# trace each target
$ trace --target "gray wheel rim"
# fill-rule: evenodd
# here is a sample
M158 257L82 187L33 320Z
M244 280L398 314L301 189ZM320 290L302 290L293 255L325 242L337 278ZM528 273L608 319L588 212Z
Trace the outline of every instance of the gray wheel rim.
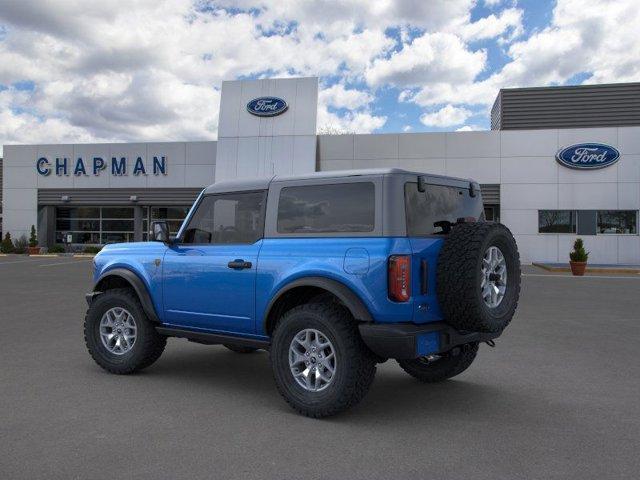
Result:
M117 355L121 355L125 354L131 350L135 344L137 333L137 326L133 315L127 310L121 307L114 307L105 312L100 321L100 336L103 346L111 353Z
M315 329L303 329L293 337L289 349L289 364L292 375L298 384L307 391L316 392L324 390L331 384L336 372L336 356L334 347L328 338L321 332Z
M499 248L495 246L491 246L486 251L483 257L482 268L481 285L482 297L485 304L490 308L495 308L500 305L505 295L507 284L507 270L505 257Z

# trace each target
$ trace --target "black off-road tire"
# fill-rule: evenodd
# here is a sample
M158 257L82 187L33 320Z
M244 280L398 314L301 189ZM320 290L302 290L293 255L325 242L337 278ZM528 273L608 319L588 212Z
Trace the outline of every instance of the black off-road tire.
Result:
M422 382L429 383L434 383L443 381L456 376L465 371L473 362L476 357L478 350L478 342L458 346L448 352L441 354L439 359L429 361L425 358L421 358L408 360L396 360L401 368L410 375Z
M234 353L246 354L255 352L259 349L256 348L244 346L235 345L231 344L223 344L224 347L231 351L236 352Z
M279 392L293 409L306 416L316 418L332 416L359 403L368 391L374 379L376 370L376 361L374 356L361 339L356 322L345 308L337 304L309 303L294 308L285 313L275 325L270 353L273 374ZM296 382L289 366L289 349L294 335L305 329L317 329L335 346L336 362L336 372L331 382L324 390L313 392L306 390Z
M507 227L499 223L483 222L481 223L467 223L454 226L439 254L437 273L437 295L446 322L458 330L497 333L502 332L509 324L516 310L520 292L520 260L515 239ZM506 289L502 301L496 307L490 308L483 300L481 287L483 256L490 246L497 246L505 257L507 276Z
M135 293L131 289L110 289L95 298L86 313L84 324L84 334L86 346L91 356L98 365L107 371L116 374L130 374L146 368L155 362L161 355L165 348L167 339L156 331L155 327L145 313ZM132 314L137 325L136 339L131 350L121 355L112 354L103 344L100 338L100 322L104 313L114 307L123 307Z

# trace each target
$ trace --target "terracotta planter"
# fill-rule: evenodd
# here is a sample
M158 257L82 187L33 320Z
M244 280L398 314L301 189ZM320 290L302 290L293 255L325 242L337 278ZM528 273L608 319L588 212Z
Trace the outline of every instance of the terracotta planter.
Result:
M587 264L587 262L578 262L570 261L570 265L572 273L575 276L583 276L585 272Z
M37 247L33 247L29 246L28 248L27 246L27 253L30 255L36 255L40 254L40 247L36 246Z

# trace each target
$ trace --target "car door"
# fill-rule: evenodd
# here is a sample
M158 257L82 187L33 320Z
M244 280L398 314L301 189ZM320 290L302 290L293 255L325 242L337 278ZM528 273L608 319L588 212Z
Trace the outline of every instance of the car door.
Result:
M209 195L203 196L179 238L167 251L164 257L163 280L164 319L167 324L194 329L239 333L255 333L255 289L257 260L263 237L266 196L266 191L254 191Z

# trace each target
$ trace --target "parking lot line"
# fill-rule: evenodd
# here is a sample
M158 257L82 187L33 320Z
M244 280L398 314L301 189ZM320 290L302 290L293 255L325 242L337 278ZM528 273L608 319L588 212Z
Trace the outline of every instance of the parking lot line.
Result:
M20 263L35 263L35 260L34 260L28 259L30 260L20 260L14 261L0 262L0 265L19 264Z
M83 263L90 261L90 259L83 259L81 260L69 261L46 264L44 264L38 265L41 267L45 267L61 265L65 265Z

